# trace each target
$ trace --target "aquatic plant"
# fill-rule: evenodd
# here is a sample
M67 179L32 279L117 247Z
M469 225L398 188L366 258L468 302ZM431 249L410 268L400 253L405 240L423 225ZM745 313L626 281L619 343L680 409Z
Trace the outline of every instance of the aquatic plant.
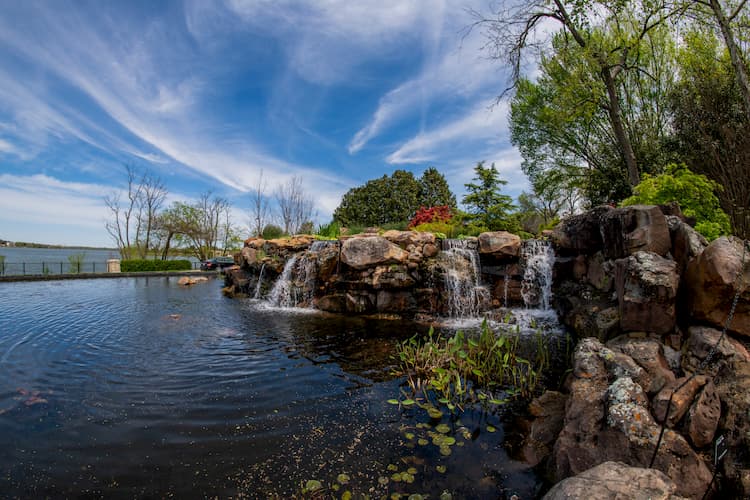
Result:
M69 264L69 273L80 273L81 271L82 265L85 258L85 252L78 253L72 254L67 257Z
M485 320L482 324L478 336L468 335L459 330L451 337L441 337L431 328L425 338L412 337L397 346L397 355L400 365L396 374L406 376L412 395L402 400L390 400L389 402L405 406L418 405L438 417L438 405L445 405L451 411L457 408L461 410L467 404L500 405L515 397L529 397L535 392L539 383L541 371L549 365L549 350L543 335L539 331L536 338L536 358L533 362L519 355L518 335L496 335Z

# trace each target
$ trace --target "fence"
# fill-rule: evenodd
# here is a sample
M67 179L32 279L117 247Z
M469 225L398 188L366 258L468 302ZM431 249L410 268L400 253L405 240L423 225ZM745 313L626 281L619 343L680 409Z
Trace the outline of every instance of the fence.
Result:
M107 261L89 261L77 263L72 263L68 261L32 262L3 262L0 262L0 276L37 275L73 274L88 273L107 273ZM200 262L192 262L192 269L200 269Z

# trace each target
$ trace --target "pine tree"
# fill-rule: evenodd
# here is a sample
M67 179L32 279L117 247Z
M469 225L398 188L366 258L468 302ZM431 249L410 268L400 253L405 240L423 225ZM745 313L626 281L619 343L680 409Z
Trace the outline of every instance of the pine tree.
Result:
M470 220L476 224L480 224L490 230L511 230L515 229L511 213L515 209L510 196L501 194L501 188L508 183L501 178L499 173L494 164L487 168L483 161L478 163L474 170L476 183L468 183L464 185L469 192L463 198L463 203L469 208Z

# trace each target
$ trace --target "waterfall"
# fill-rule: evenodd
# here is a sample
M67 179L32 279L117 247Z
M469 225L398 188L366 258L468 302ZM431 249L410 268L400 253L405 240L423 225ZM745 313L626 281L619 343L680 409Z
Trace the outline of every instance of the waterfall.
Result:
M265 269L265 263L262 263L259 273L257 282L253 298L256 299L260 299L261 292L261 288L263 276Z
M449 317L463 319L476 318L489 302L489 291L481 285L481 272L479 262L479 255L476 249L476 242L471 240L443 240L440 258L445 269L444 282L447 295L446 313Z
M281 307L291 307L294 305L293 292L294 285L292 279L293 272L297 262L297 256L295 255L288 259L281 274L274 284L269 297L271 304Z
M521 292L526 308L536 308L549 311L552 292L552 271L555 259L554 252L549 241L532 239L524 241L521 250L521 259L524 269Z

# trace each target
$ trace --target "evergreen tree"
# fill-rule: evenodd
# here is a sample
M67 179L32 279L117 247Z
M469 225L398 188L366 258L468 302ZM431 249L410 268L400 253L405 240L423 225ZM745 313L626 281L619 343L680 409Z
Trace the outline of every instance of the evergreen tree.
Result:
M473 223L482 225L490 230L512 230L516 229L511 213L515 209L510 196L501 194L501 188L508 183L501 178L499 173L494 164L487 168L483 161L478 163L474 170L476 183L470 183L464 184L469 193L464 196L462 201L469 209L470 219Z
M419 181L420 186L419 197L419 205L427 208L446 205L453 209L457 208L456 197L451 191L449 186L444 176L435 167L430 167L424 171Z

